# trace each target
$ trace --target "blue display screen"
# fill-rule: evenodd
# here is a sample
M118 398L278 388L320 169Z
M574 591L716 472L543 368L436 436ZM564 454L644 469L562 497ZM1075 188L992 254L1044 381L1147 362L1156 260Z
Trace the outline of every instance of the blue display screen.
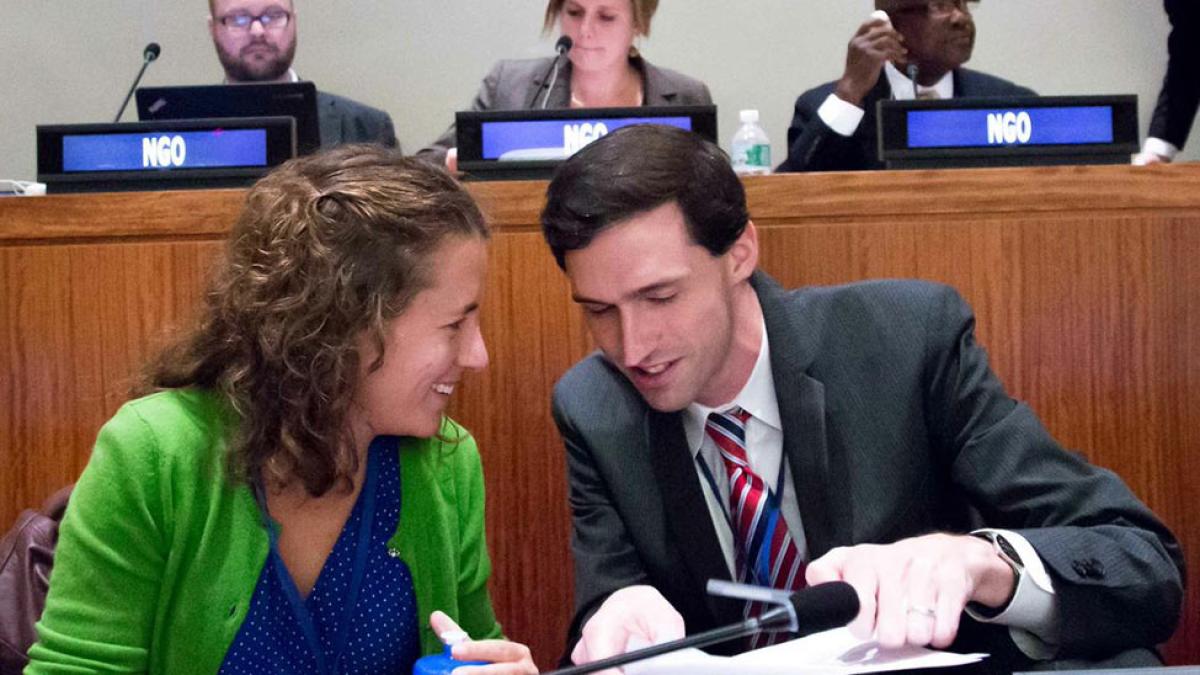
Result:
M232 129L228 130L183 131L76 135L63 137L63 172L114 171L153 171L202 168L267 167L267 131L263 129Z
M502 121L484 122L481 126L482 156L483 160L560 160L568 157L588 143L622 127L637 124L659 124L672 126L691 131L693 122L689 116L664 117L612 118Z
M912 110L907 113L908 149L957 147L955 148L1104 144L1111 144L1114 140L1113 110L1111 106L1083 106L1077 107L1006 108L959 110Z

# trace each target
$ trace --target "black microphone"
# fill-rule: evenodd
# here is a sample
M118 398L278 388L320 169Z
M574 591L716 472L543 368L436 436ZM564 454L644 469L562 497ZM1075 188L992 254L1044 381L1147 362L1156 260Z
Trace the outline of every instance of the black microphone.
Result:
M143 76L149 64L157 59L161 52L161 48L159 44L155 42L151 42L144 47L143 56L143 63L139 72L128 92L114 120L114 123L119 122L136 88Z
M544 93L541 108L545 110L551 90L556 82L563 57L569 52L573 45L573 39L566 35L562 35L557 41L555 47L556 55L551 65L547 70L542 79L543 85L535 94L529 105L531 109L535 107L538 97ZM545 84L549 77L549 85Z
M808 587L792 594L788 605L775 607L759 615L760 630L786 629L800 637L846 625L856 617L860 608L858 596L852 585L845 582L829 582ZM795 627L790 626L793 614L795 618Z
M911 80L913 89L913 99L916 100L919 98L918 88L918 84L917 80L919 72L918 66L914 63L910 63L907 67L906 72L907 76Z
M609 668L614 668L686 648L708 646L770 630L787 630L800 637L846 625L856 617L860 608L858 597L852 586L840 581L811 586L791 594L786 604L765 611L760 616L747 619L742 622L585 664L553 671L544 675L583 675Z

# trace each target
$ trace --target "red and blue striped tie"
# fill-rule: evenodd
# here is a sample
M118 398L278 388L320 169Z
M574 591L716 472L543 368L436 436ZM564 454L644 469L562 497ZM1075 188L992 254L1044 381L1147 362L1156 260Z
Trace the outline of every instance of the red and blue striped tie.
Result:
M706 431L720 451L730 481L729 510L735 537L735 564L738 581L787 590L798 590L805 586L805 564L781 514L778 500L762 478L750 470L745 448L745 424L751 415L738 407L726 413L711 413L706 424ZM760 633L753 637L750 644L752 649L776 643L783 634L775 633ZM765 609L760 602L747 602L745 617L757 616Z

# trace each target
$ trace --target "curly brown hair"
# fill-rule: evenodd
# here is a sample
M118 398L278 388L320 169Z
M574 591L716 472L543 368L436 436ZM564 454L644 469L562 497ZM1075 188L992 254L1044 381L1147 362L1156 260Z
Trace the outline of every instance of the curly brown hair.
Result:
M359 462L347 419L360 374L359 336L366 332L375 349L369 371L383 363L385 322L401 313L417 293L430 285L430 254L447 236L488 237L485 219L469 194L445 170L377 146L352 145L287 162L252 186L233 231L224 258L208 290L199 324L148 367L143 389L204 387L222 394L238 418L226 461L231 478L245 480L261 479L277 487L299 479L309 494L319 496L354 477Z

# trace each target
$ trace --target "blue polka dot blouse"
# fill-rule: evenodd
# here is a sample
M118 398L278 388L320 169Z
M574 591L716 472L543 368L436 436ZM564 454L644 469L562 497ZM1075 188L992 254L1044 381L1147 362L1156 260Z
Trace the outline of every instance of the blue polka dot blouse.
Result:
M420 651L416 605L410 569L387 546L397 526L401 502L401 485L397 438L379 436L370 445L365 482L351 513L308 598L301 598L277 551L277 526L269 524L271 547L251 600L250 608L219 672L230 675L257 675L268 673L356 674L361 673L410 673Z

